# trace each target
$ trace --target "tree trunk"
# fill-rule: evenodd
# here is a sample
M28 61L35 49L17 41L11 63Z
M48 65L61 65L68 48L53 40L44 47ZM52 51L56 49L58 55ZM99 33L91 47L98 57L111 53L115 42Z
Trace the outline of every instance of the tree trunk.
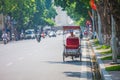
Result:
M95 17L94 13L95 15L95 13L93 9L92 10L92 16L93 14L92 22L93 26L92 24L93 28L92 27L93 31L92 29L93 33L95 32L95 25L94 27L95 23L94 25Z
M101 30L101 19L99 13L97 11L98 19L98 35L100 44L103 44L103 40Z
M111 19L112 27L112 37L111 41L112 51L112 59L114 63L117 63L117 51L116 38L116 33L115 26L115 22L113 18L113 15L111 15Z

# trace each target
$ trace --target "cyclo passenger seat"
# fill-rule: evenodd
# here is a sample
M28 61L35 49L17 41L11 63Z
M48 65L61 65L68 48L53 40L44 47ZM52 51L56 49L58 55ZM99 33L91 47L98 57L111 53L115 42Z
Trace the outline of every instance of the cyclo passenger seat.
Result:
M80 44L79 43L79 38L77 37L68 37L66 40L66 47L65 45L66 49L78 49Z

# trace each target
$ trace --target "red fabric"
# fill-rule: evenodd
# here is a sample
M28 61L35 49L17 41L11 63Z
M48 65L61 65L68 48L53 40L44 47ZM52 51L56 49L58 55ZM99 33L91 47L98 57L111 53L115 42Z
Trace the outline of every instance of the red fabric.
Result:
M90 5L93 10L96 10L96 6L94 2L94 0L90 0Z
M79 46L79 38L77 37L73 38L67 38L66 45L66 49L77 49Z
M63 30L74 30L78 29L79 31L80 27L81 26L63 26Z

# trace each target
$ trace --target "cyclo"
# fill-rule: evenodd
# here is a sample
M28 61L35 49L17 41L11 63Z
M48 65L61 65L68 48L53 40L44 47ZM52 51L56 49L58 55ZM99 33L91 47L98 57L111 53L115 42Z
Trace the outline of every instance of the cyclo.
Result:
M63 26L63 43L64 47L63 54L63 61L65 61L65 58L69 57L73 58L71 59L74 60L74 58L79 58L81 62L82 52L81 51L80 38L80 29L81 31L80 26ZM77 35L79 36L74 35L73 33L79 34ZM68 35L67 37L68 33L72 34L69 36Z

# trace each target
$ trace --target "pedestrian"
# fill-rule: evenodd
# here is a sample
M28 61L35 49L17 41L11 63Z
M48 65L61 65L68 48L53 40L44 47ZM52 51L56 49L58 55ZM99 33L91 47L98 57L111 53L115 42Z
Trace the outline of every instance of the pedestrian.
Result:
M80 36L81 40L83 37L83 33L81 31Z

